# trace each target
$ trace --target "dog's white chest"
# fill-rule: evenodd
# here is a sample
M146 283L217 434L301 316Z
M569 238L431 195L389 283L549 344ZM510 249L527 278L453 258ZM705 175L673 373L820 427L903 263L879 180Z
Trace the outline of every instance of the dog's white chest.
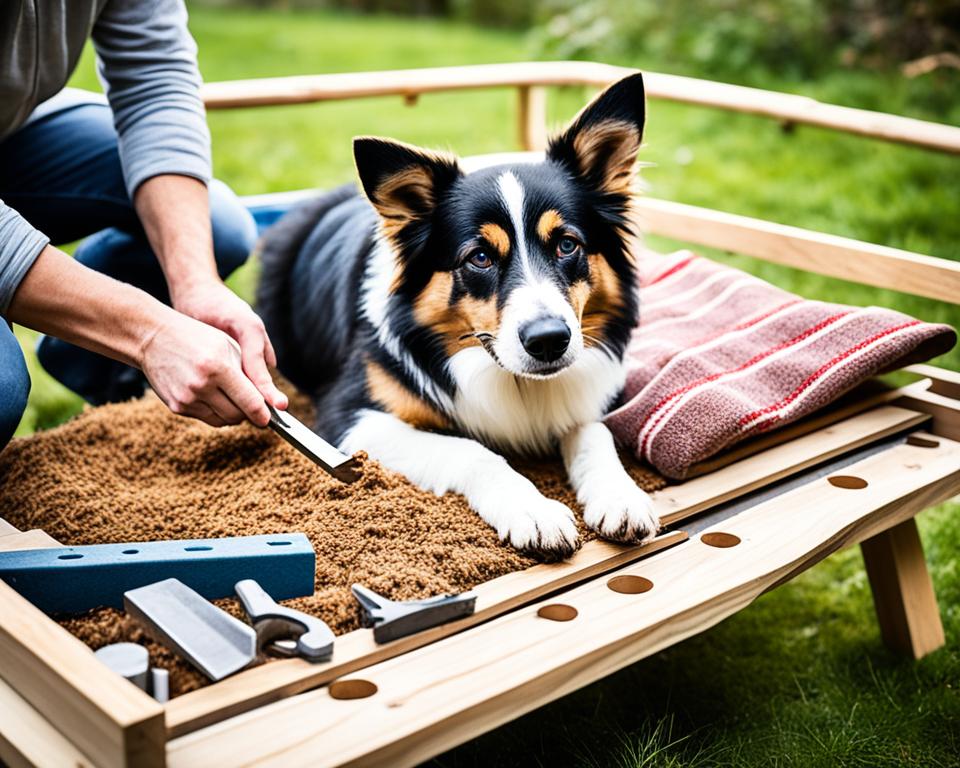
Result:
M596 348L584 350L579 360L558 376L541 380L516 377L500 368L483 349L471 348L457 353L450 359L450 368L457 385L453 416L463 431L488 445L520 453L547 453L554 449L558 439L574 427L598 421L623 386L625 378L624 366Z

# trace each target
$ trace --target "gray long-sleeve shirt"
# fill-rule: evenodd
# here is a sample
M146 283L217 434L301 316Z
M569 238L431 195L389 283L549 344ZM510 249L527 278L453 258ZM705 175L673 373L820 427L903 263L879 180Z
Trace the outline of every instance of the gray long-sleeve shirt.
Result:
M182 0L3 0L0 4L0 141L37 116L61 108L71 97L60 93L77 64L86 40L91 37L97 55L99 75L114 115L125 182L131 196L141 183L154 176L168 173L191 176L207 182L210 176L210 143L203 105L199 95L200 77L196 62L196 46L187 29L187 14ZM49 239L0 199L0 316L5 314L19 284Z

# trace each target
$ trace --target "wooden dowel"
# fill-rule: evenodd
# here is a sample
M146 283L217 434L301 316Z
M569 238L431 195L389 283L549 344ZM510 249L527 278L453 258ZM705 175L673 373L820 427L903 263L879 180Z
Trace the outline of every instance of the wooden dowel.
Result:
M546 118L546 89L541 86L523 86L518 89L518 139L521 147L528 151L542 151L546 149L547 143Z

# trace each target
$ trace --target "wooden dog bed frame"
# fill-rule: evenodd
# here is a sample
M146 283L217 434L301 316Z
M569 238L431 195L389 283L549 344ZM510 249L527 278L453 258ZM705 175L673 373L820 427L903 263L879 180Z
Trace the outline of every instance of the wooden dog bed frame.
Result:
M925 366L913 367L922 380L780 432L758 452L738 451L735 463L654 494L668 532L644 547L624 547L594 540L568 562L533 567L479 586L476 616L378 647L367 629L339 637L332 662L316 665L294 658L256 667L162 705L104 668L84 645L0 581L0 758L10 765L138 766L319 765L414 765L696 633L703 631L839 549L860 543L885 643L916 659L944 644L943 630L913 516L960 493L960 374ZM667 201L642 198L638 205L645 232L745 254L808 271L954 303L960 299L960 263ZM545 88L560 85L603 87L629 71L590 62L556 62L271 79L205 85L204 94L209 110L400 94L411 105L425 92L510 86L519 92L519 135L526 150L541 150L545 144ZM818 103L812 99L646 72L648 97L769 116L787 123L809 124L950 153L960 153L960 128ZM19 532L0 520L0 549L54 546L58 543L40 531Z

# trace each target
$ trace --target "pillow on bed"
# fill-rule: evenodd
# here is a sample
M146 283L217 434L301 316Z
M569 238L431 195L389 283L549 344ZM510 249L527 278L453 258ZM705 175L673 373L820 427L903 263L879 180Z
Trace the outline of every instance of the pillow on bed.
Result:
M738 270L683 251L666 256L650 254L640 260L640 322L626 352L628 372L623 404L605 419L620 444L631 446L637 456L670 478L683 479L695 464L744 439L790 423L826 405L873 375L929 359L951 349L957 337L950 326L926 323L891 310L875 307L860 308L803 299Z

